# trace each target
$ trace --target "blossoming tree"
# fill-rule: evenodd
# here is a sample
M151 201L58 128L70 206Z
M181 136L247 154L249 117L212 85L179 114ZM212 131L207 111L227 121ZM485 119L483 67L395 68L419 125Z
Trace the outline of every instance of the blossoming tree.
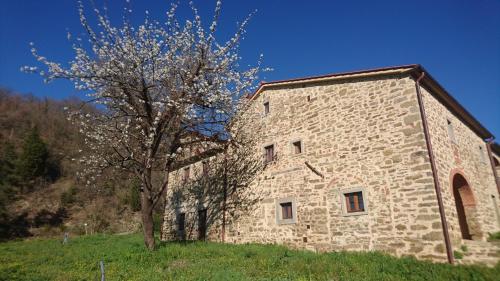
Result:
M90 149L80 160L86 168L81 175L91 180L100 175L104 169L114 168L128 171L141 181L141 214L145 244L149 250L155 248L153 228L153 209L163 197L169 185L169 173L173 168L183 148L201 140L204 142L230 138L227 128L232 116L241 108L241 95L253 88L260 66L260 58L255 67L242 69L238 52L239 45L250 16L241 23L234 34L228 41L219 44L215 37L222 4L219 0L216 5L213 19L209 28L204 28L197 10L192 3L193 19L181 23L176 15L177 5L172 5L166 16L165 23L150 19L147 12L143 23L135 28L128 19L131 9L126 9L123 23L119 28L112 25L105 9L94 9L98 26L91 25L87 19L83 4L79 3L80 22L85 31L85 38L69 38L76 57L66 65L51 61L40 55L33 45L32 53L40 63L40 67L24 67L24 71L40 73L47 82L56 79L67 79L73 82L76 89L83 91L88 97L88 101L97 105L100 110L94 114L72 111L70 116L85 135L85 140ZM155 180L155 174L161 174L161 180Z

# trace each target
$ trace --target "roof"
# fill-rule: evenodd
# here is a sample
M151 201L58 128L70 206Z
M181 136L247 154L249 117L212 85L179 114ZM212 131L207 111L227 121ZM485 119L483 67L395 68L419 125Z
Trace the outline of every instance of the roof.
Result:
M411 64L409 65L404 65L345 72L332 73L324 75L304 77L284 80L280 80L269 82L262 82L254 93L248 98L254 99L263 91L268 88L288 85L316 83L325 81L340 80L367 77L385 76L401 74L409 75L415 79L419 77L422 72L426 72L424 77L419 84L425 88L437 99L477 134L484 139L493 138L493 134L490 132L476 119L443 87L419 64Z

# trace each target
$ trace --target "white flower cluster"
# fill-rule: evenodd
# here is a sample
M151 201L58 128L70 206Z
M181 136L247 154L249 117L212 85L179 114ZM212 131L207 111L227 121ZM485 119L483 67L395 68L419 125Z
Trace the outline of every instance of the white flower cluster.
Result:
M223 135L228 123L238 110L241 96L254 89L261 62L261 57L256 66L242 69L238 52L239 45L251 15L244 20L235 33L227 42L219 44L215 38L222 2L217 0L213 20L206 31L197 10L192 3L193 19L180 23L176 16L177 5L173 4L163 23L150 19L147 11L145 21L135 28L126 17L130 11L126 12L122 26L114 27L104 11L94 10L97 20L97 27L91 26L85 14L84 6L79 2L80 23L86 32L86 38L74 38L68 33L76 57L66 66L50 61L39 54L33 44L31 52L44 68L30 66L21 68L27 72L38 72L48 81L61 78L71 80L77 89L87 93L88 99L97 105L98 112L71 112L70 117L79 127L90 150L81 160L85 165L88 174L99 175L98 171L110 166L141 173L146 169L158 168L163 170L177 155L177 149L182 146L182 142L189 134L198 133L208 136Z

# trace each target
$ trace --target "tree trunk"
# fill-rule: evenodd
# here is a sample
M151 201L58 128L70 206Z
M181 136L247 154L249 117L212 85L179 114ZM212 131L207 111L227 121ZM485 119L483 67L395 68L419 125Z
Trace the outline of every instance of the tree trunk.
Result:
M143 231L145 246L150 250L154 250L155 247L154 228L153 214L152 201L150 198L149 193L146 188L143 188L141 195L141 215L142 219Z

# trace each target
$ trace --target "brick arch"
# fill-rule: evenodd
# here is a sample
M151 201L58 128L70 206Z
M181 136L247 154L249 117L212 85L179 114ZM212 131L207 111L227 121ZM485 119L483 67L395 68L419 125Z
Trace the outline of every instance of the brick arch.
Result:
M471 240L475 236L480 236L475 216L476 202L473 192L473 190L467 178L462 170L458 169L453 169L450 174L450 185L456 206L457 216L462 236L462 238Z
M473 189L468 178L462 169L453 169L450 174L450 188L453 194L455 188L460 189L460 194L462 197L463 202L465 206L476 206L476 200L474 194Z

